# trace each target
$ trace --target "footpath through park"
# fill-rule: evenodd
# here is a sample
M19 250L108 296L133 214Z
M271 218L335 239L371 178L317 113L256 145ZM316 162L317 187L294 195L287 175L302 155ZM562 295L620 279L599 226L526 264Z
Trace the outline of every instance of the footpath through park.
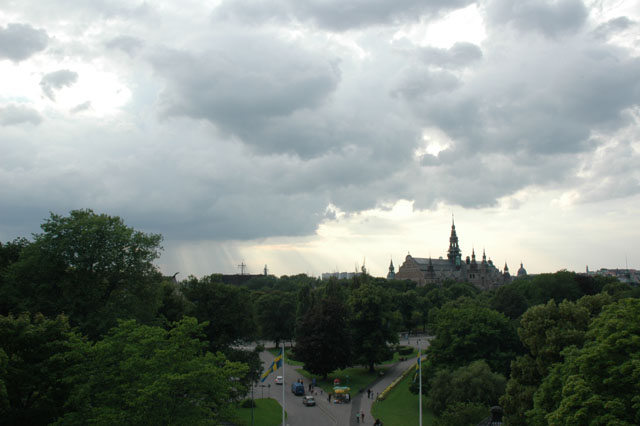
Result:
M383 376L379 376L375 381L368 385L368 388L360 392L352 399L352 404L351 413L348 425L364 424L368 424L372 425L376 420L372 414L372 407L378 395L383 392L386 388L406 370L416 364L416 358L412 358L399 362L393 365L387 370ZM361 413L363 410L365 414L364 421L357 422L355 417L356 413ZM369 398L367 392L369 388L372 392Z

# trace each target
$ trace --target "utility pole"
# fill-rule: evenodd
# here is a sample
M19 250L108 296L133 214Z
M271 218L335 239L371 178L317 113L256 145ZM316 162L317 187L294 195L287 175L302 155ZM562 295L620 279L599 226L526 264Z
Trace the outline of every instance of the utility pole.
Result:
M239 269L240 267L241 273L240 275L244 275L245 270L247 265L244 263L244 259L239 266L238 264Z

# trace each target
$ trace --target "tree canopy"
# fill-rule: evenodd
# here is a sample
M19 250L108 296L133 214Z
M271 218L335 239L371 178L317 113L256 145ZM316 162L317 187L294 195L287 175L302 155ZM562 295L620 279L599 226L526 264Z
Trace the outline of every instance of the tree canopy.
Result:
M43 232L34 236L34 241L21 251L19 260L10 265L6 274L5 290L11 288L5 294L10 300L11 312L18 313L25 311L40 312L47 316L55 316L64 312L73 326L78 326L82 332L95 339L116 324L116 319L133 318L148 324L154 320L161 299L160 274L152 262L159 256L161 235L141 233L125 225L121 219L103 214L96 214L91 210L72 210L68 216L53 214L41 225Z
M47 425L65 413L65 405L72 387L65 380L75 365L82 361L88 347L78 334L71 330L67 318L61 315L53 319L47 319L41 314L32 315L25 313L18 316L0 316L0 417L5 425Z
M79 363L67 381L74 384L73 393L68 405L70 410L55 424L62 425L110 424L127 425L216 425L222 420L231 420L234 415L233 406L228 403L246 392L237 378L245 374L247 369L245 365L228 361L221 353L215 354L207 351L204 329L205 324L198 324L195 319L186 317L169 330L139 324L133 320L120 322L104 339L92 345L83 363Z
M549 423L562 425L577 424L614 425L627 426L640 424L640 299L623 299L604 308L602 312L590 325L586 335L584 345L580 348L573 346L564 351L566 357L563 363L555 365L534 398L535 406L530 416L538 423L543 420Z

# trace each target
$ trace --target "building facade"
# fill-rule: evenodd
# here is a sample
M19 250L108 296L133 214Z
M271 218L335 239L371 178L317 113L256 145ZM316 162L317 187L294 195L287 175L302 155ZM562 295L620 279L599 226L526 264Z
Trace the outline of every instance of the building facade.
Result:
M467 256L463 261L455 226L453 221L446 259L419 258L407 255L404 262L395 274L395 279L409 279L415 281L418 285L435 284L441 284L447 280L470 283L480 289L488 290L512 281L506 262L504 268L501 272L486 255L483 249L482 260L476 260L475 250L472 250L471 257ZM390 272L394 265L390 264Z

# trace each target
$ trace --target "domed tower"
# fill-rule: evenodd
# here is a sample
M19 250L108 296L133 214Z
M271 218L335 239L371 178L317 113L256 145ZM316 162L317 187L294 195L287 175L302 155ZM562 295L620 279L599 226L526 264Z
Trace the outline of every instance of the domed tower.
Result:
M452 225L450 239L450 244L447 256L450 262L460 264L461 255L461 251L459 247L459 244L454 222L452 218Z
M522 261L520 267L517 272L517 277L522 277L527 276L527 272L525 268L524 269L523 264Z
M387 279L395 279L395 269L392 260L390 262L389 270L387 275Z

